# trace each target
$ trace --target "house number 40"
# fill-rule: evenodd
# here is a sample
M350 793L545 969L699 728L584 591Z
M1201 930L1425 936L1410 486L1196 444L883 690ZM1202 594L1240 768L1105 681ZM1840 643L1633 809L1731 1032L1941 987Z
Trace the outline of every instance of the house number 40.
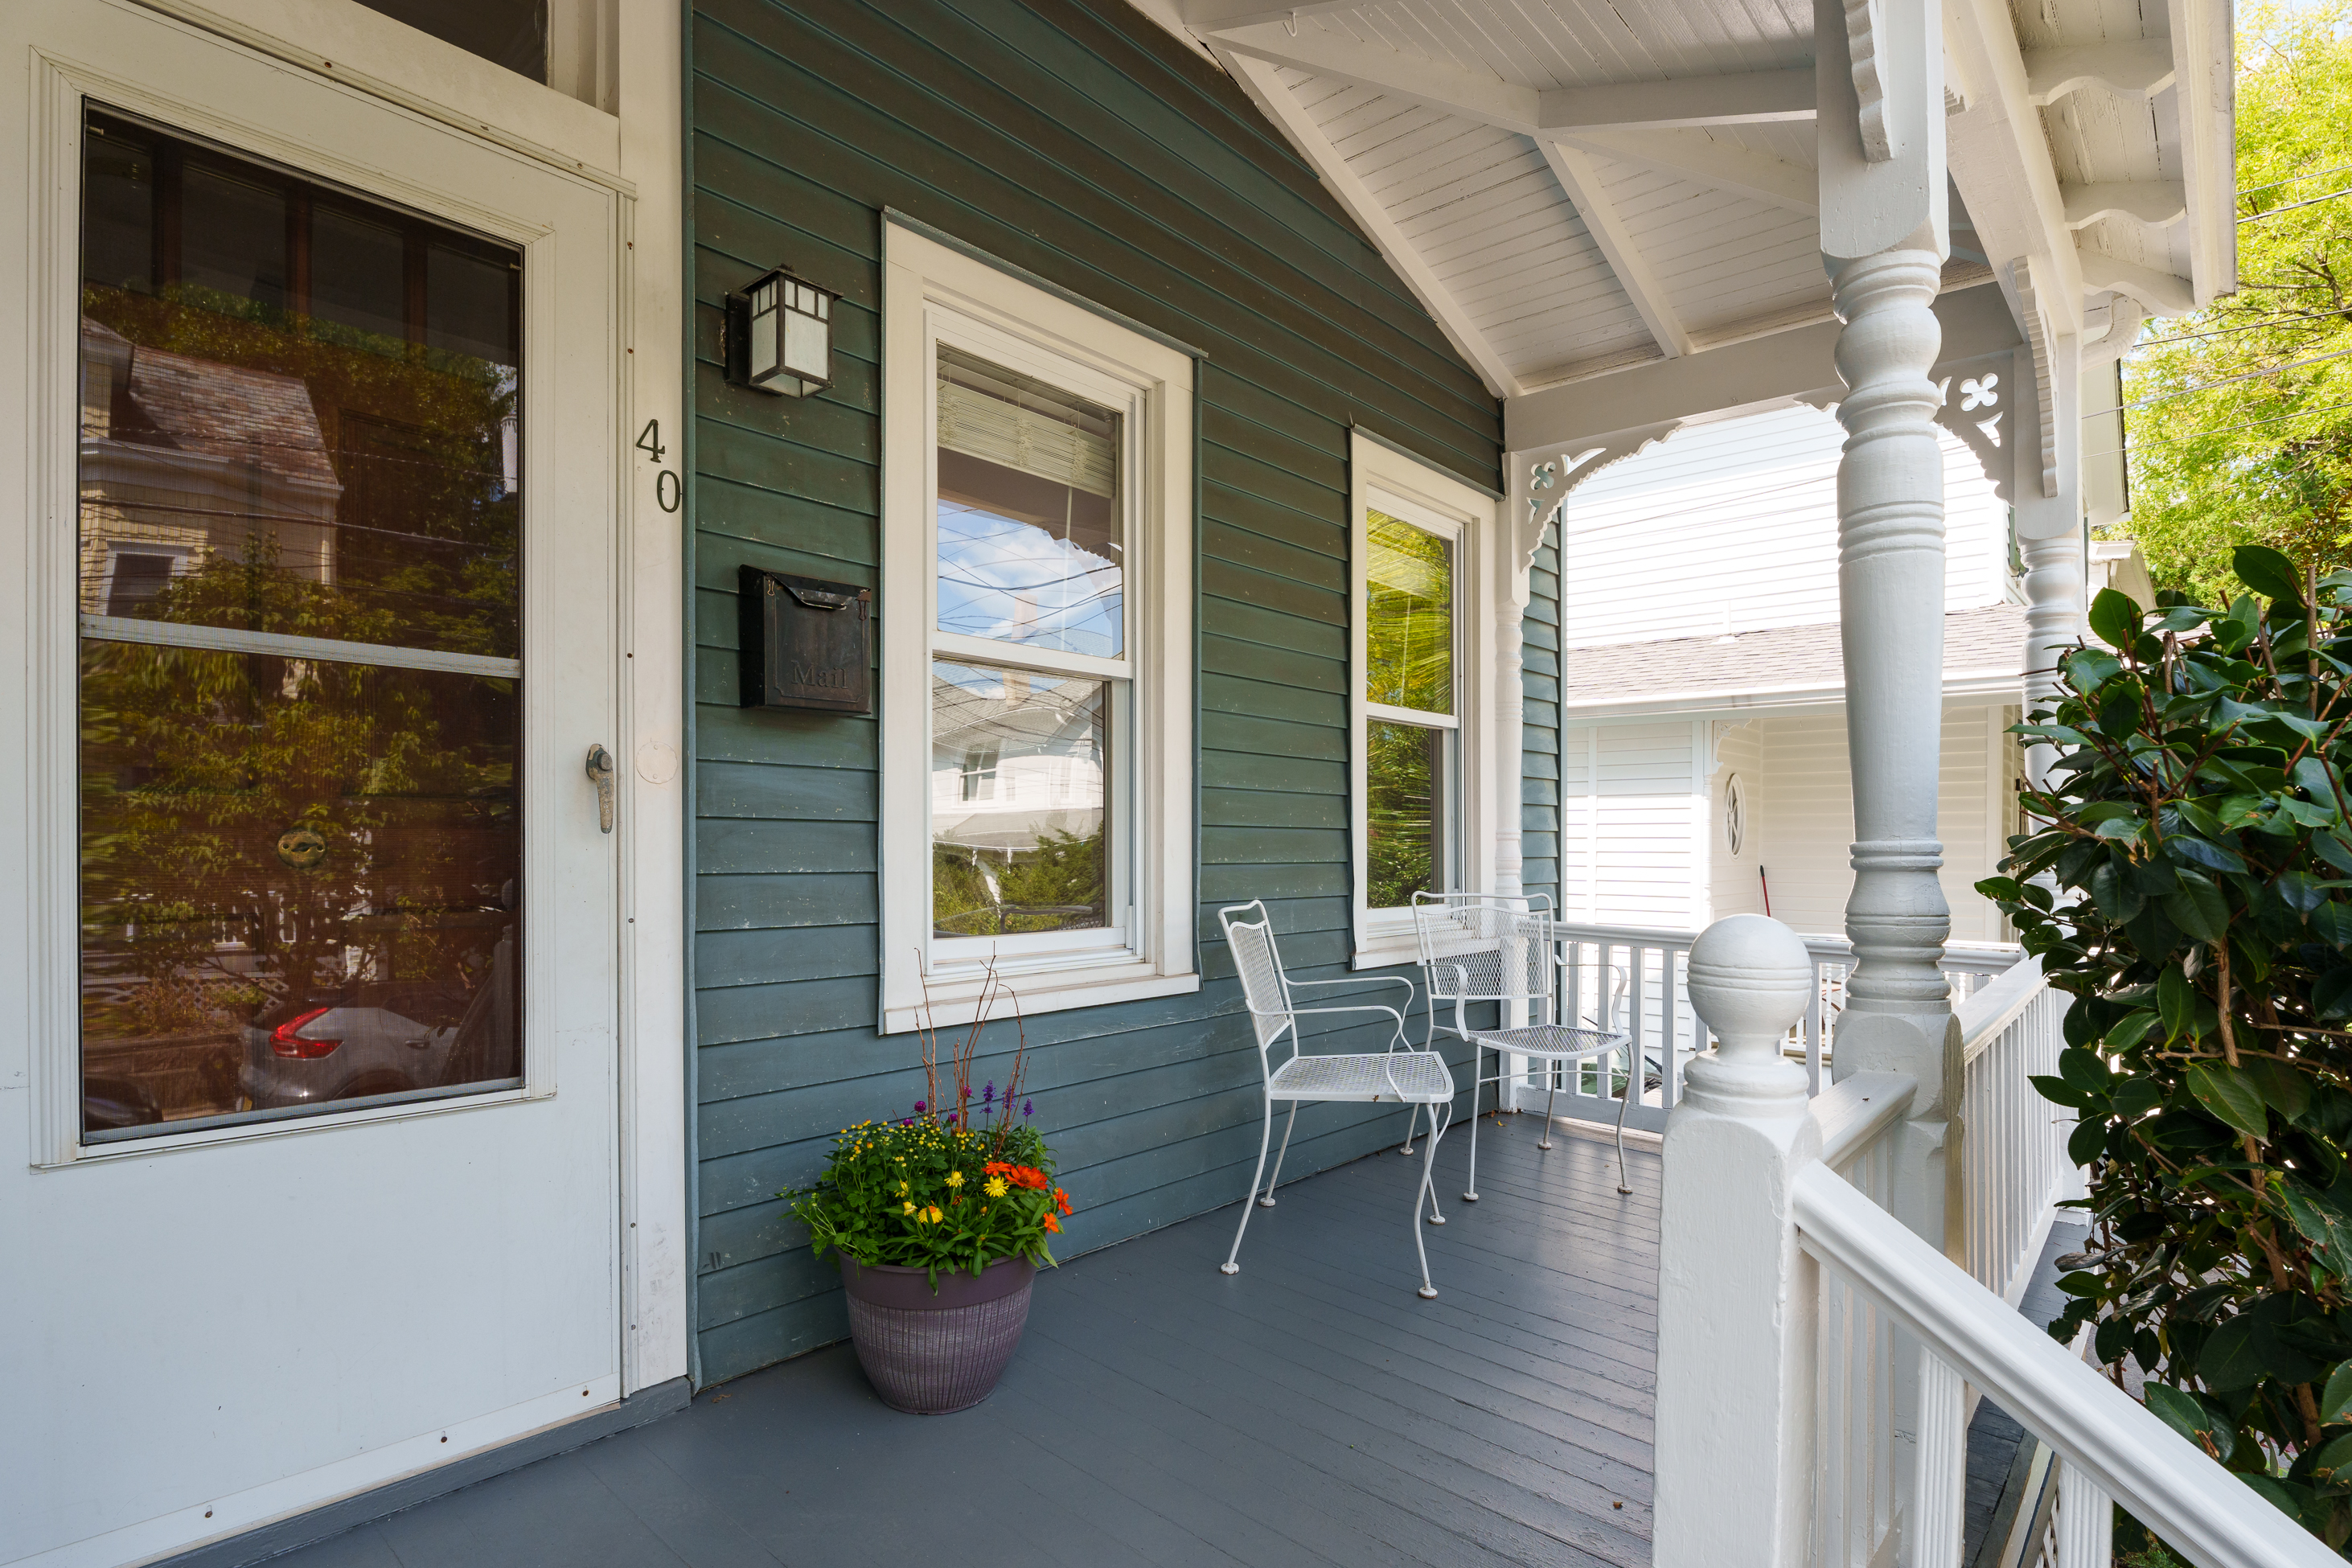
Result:
M656 500L662 510L675 514L679 509L682 499L682 480L676 471L664 468L657 470L656 480ZM636 448L646 453L653 463L659 465L667 453L659 437L658 419L650 419L635 443Z

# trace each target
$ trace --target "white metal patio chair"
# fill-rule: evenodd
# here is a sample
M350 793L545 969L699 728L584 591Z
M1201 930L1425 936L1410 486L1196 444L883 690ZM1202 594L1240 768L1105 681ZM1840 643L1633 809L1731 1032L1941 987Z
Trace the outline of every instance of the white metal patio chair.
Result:
M1281 966L1267 911L1260 900L1220 910L1219 918L1236 963L1258 1046L1265 1085L1265 1122L1257 1166L1230 1256L1220 1271L1238 1274L1238 1252L1254 1206L1275 1206L1274 1194L1300 1101L1394 1101L1409 1106L1414 1119L1427 1106L1433 1122L1412 1207L1412 1230L1423 1277L1419 1296L1432 1300L1438 1294L1431 1281L1420 1220L1422 1199L1427 1197L1432 1226L1445 1223L1433 1194L1433 1157L1450 1114L1455 1089L1451 1071L1435 1052L1412 1049L1404 1037L1403 1019L1412 1004L1412 983L1400 976L1358 977L1319 982L1290 979ZM1382 1052L1346 1054L1304 1053L1298 1026L1301 1016L1352 1013L1384 1013L1393 1023L1391 1045ZM1300 1007L1291 993L1308 986L1360 985L1398 984L1407 991L1403 1010L1380 1005ZM1257 1180L1265 1175L1275 1103L1291 1101L1283 1144L1276 1157L1274 1174L1261 1193ZM1271 1058L1275 1044L1287 1033L1291 1054L1277 1066Z
M1453 1001L1455 1014L1449 1030L1475 1050L1469 1176L1464 1200L1476 1203L1475 1160L1479 1094L1484 1084L1494 1082L1500 1101L1506 1056L1516 1055L1547 1068L1548 1094L1542 1148L1548 1149L1559 1068L1601 1058L1627 1051L1633 1074L1630 1037L1614 1029L1559 1023L1556 968L1563 963L1555 925L1548 908L1527 909L1528 900L1488 895L1414 893L1412 906L1433 1038L1440 1002ZM1475 1029L1465 1021L1467 1005L1486 1002L1526 1008L1527 1024ZM1628 1194L1623 1141L1625 1115L1639 1092L1635 1078L1622 1096L1616 1134L1620 1194ZM1496 1072L1489 1078L1484 1065L1487 1051L1496 1053Z

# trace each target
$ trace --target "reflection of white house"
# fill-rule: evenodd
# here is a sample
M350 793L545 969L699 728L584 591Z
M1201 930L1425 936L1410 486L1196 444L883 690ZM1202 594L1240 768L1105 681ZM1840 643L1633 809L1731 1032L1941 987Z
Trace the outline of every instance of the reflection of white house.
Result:
M1802 405L1689 428L1594 477L1574 493L1562 518L1560 852L1563 916L1583 922L1694 931L1724 915L1765 910L1803 932L1837 932L1844 923L1853 820L1840 640L1835 484L1842 430L1828 415ZM2020 573L2009 533L2009 511L1973 450L1948 429L1944 435L1948 546L1939 823L1955 942L2005 941L1999 913L1974 891L2017 830L2014 795L2024 764L2016 739L2026 627ZM2092 589L2112 580L2148 600L2146 572L2128 539L2090 543Z
M103 325L85 319L79 479L86 508L79 572L79 609L87 615L125 615L215 550L240 550L256 531L274 536L282 572L326 582L333 574L333 525L341 489L309 392L300 379L133 345Z
M1056 833L1083 837L1101 830L1104 806L1100 687L1085 695L1088 683L1006 672L1002 686L973 687L934 679L934 736L931 780L933 844L963 848L993 854L1006 860Z

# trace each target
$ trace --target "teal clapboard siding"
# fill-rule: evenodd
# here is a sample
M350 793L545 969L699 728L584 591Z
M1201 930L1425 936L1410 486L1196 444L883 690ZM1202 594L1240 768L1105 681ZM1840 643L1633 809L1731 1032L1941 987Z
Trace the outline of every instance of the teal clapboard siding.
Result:
M877 576L879 224L888 206L1200 349L1200 891L1205 983L1202 994L1032 1019L1026 1083L1077 1204L1064 1251L1098 1247L1236 1200L1256 1153L1259 1066L1213 913L1220 903L1265 897L1295 969L1342 974L1347 955L1347 451L1352 421L1489 488L1498 480L1499 408L1390 268L1233 84L1119 0L698 1L691 23L693 678L695 1016L700 1379L715 1383L846 1333L833 1264L816 1262L775 1192L813 1178L837 1128L904 1110L921 1092L917 1039L877 1035L877 722L870 719L744 711L736 707L736 573L743 563L893 589ZM776 399L728 387L719 366L719 298L778 263L838 291L835 384L808 400ZM1402 1132L1396 1111L1327 1107L1304 1113L1288 1170L1300 1173L1362 1155ZM1530 620L1529 760L1557 752L1548 700L1553 612ZM1013 1037L994 1026L982 1069L1003 1075ZM1529 829L1553 835L1557 825L1531 795Z

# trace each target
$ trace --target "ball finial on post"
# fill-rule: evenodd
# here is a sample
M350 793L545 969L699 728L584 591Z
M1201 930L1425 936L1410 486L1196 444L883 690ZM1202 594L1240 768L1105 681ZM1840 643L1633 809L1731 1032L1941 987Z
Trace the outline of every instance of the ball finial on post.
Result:
M1805 1072L1782 1056L1782 1042L1811 1004L1815 981L1813 962L1801 939L1781 922L1759 914L1736 914L1714 922L1696 940L1688 954L1687 990L1694 1011L1717 1038L1718 1047L1712 1057L1695 1059L1687 1070L1686 1098L1708 1110L1733 1115L1781 1115L1801 1106L1805 1096Z

